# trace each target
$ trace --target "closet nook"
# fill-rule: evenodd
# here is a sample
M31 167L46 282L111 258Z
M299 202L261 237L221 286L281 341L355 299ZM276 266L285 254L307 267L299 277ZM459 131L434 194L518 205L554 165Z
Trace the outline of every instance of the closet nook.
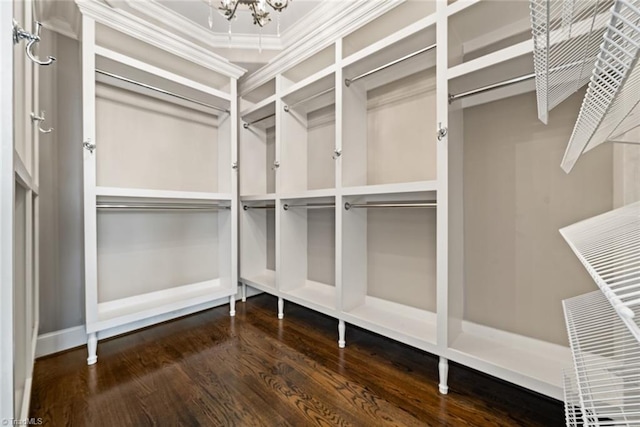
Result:
M83 16L82 46L84 165L86 323L90 364L95 363L98 333L120 327L136 328L179 315L207 308L222 298L228 299L233 317L237 288L237 202L236 161L237 115L236 80L243 70L222 62L219 69L205 68L94 22L90 16Z

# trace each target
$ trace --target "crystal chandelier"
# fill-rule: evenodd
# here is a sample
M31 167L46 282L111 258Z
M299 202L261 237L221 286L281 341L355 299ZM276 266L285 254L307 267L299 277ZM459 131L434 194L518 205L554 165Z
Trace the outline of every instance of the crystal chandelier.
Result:
M279 33L279 13L287 7L292 0L221 0L218 9L222 16L231 23L231 21L237 18L236 13L240 5L246 6L251 12L253 19L253 23L261 28L271 21L270 14L267 8L267 5L278 12L278 35ZM210 10L209 23L210 29L213 25L213 6L210 0L209 1Z

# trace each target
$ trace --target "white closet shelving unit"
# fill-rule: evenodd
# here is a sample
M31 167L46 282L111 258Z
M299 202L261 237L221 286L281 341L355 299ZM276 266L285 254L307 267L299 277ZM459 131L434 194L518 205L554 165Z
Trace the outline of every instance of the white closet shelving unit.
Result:
M598 213L611 209L611 182L599 182L585 170L567 178L557 167L575 119L576 95L553 111L547 128L537 118L529 3L482 0L449 2L402 2L388 13L317 48L317 56L307 51L297 64L261 69L241 82L242 117L245 122L270 117L241 131L241 202L247 209L242 211L241 282L278 296L278 314L283 317L283 300L292 301L338 319L339 346L346 345L345 321L440 356L441 392L446 393L449 359L555 398L563 398L562 369L571 367L571 353L565 336L561 300L589 289L590 279L575 264L556 269L556 264L573 256L556 234L558 229L586 212ZM592 164L611 165L611 152L603 152L592 157ZM287 205L323 204L323 209L283 208ZM315 121L322 123L321 130L309 125ZM590 198L575 197L588 191Z
M236 81L243 71L232 66L214 70L194 64L97 23L91 17L83 16L82 36L85 236L86 321L90 364L95 363L98 332L120 327L136 328L179 315L207 308L224 298L230 302L230 314L235 315L235 295L237 291L237 183L236 170L237 106Z

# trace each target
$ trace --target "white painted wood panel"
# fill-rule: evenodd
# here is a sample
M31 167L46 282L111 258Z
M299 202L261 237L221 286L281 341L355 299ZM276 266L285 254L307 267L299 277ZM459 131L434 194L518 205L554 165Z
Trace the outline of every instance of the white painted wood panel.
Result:
M465 281L464 297L465 317L469 321L555 343L567 345L561 302L565 298L593 290L593 283L561 238L558 229L582 219L611 209L613 201L612 147L604 147L591 154L568 176L558 166L580 104L580 94L575 95L553 110L549 127L537 121L534 94L527 94L464 110L464 213L465 247L464 251Z
M218 215L229 215L229 212L188 212L98 211L97 233L98 275L98 302L102 303L182 285L219 278L218 251L219 232L218 227Z
M97 184L106 187L142 188L158 190L219 192L217 169L218 157L217 121L215 117L118 89L100 85L97 89L96 107L97 159Z

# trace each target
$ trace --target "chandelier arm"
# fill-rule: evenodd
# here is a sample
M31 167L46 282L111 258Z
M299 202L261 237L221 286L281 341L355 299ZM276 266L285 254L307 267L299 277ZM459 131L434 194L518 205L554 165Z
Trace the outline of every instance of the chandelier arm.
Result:
M229 21L230 21L234 18L238 7L240 3L240 1L236 1L235 5L232 11L226 19Z

